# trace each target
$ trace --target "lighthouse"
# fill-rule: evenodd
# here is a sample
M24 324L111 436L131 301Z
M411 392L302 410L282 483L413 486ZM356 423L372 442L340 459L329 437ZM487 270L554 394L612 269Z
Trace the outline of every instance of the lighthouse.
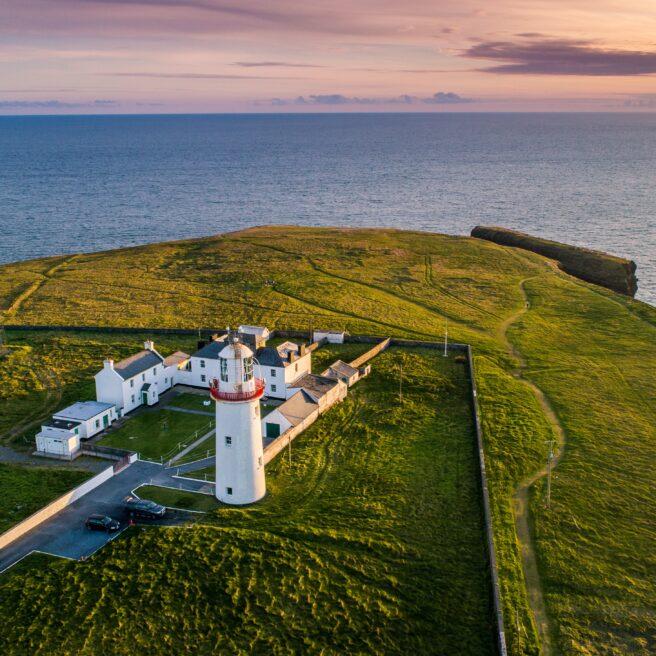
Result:
M260 400L264 391L264 381L255 377L253 353L235 334L229 334L228 343L219 353L219 378L210 382L210 395L216 402L216 478L215 493L218 500L224 503L239 505L252 503L262 498L266 493L260 408Z

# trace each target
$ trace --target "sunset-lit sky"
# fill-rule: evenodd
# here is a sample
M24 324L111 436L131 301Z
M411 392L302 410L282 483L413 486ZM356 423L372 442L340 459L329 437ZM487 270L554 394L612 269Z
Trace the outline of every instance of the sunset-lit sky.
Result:
M0 114L96 113L378 111L656 111L656 0L330 0L0 0Z

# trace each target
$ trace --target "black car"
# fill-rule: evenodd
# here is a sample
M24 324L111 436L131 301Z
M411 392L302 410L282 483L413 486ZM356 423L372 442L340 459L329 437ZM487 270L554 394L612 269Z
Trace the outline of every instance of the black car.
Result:
M120 522L108 516L97 514L93 514L87 518L85 524L88 529L93 530L102 530L108 532L118 531L121 527Z
M129 496L124 499L126 513L127 512L131 518L135 516L145 518L156 519L164 517L166 513L166 507L149 500Z

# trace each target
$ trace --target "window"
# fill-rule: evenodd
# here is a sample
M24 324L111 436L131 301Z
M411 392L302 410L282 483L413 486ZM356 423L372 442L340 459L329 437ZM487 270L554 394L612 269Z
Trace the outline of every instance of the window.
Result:
M277 388L276 389L276 385L271 385L271 392L274 393L275 393Z
M169 384L168 383L168 378L165 378L165 385Z
M134 403L135 403L135 396L133 393L131 396L131 402Z
M74 428L74 434L78 435L79 434L79 430L76 426L76 428Z
M146 378L145 373L143 373L142 376L142 382L145 382Z
M98 428L100 427L100 421L101 420L97 419L95 421L95 427Z
M271 373L271 377L276 377L277 375L277 373L275 369L271 369L270 371Z
M226 446L231 446L232 442L232 437L230 436L225 436L225 442Z
M244 361L244 382L250 381L253 377L253 357L247 357Z
M258 462L259 466L262 466L263 462L262 464L262 459L261 455L258 459Z
M205 368L206 364L205 366L205 360L200 360L200 366L201 368Z
M156 375L157 375L157 367L153 368L153 374Z
M226 487L226 491L227 495L232 495L232 487Z
M224 383L228 381L228 363L226 359L224 358L219 358L220 366L220 375L221 379Z
M134 379L131 379L130 382L130 387L133 388L134 386Z
M205 383L206 381L206 375L201 375L201 382Z

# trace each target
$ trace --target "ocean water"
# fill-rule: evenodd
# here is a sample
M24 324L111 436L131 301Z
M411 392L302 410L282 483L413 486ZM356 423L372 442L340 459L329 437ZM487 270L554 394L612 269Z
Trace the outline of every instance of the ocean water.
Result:
M656 305L656 115L594 114L372 114L368 115L220 115L76 117L0 117L0 262L215 234L255 225L274 224L407 228L466 235L477 224L499 225L628 257L638 262L639 298Z

